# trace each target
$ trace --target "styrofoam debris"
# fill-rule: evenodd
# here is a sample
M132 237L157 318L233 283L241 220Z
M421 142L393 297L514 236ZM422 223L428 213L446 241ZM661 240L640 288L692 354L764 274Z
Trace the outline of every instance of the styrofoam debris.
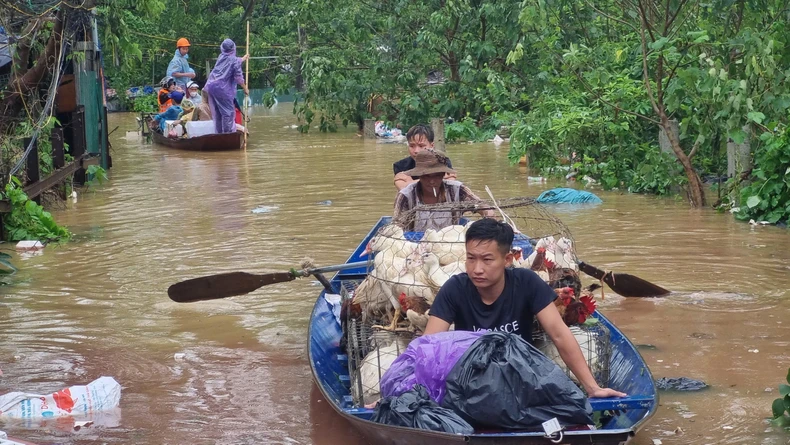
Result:
M16 250L39 250L44 248L44 245L40 241L36 240L25 240L23 241L19 241L16 246Z

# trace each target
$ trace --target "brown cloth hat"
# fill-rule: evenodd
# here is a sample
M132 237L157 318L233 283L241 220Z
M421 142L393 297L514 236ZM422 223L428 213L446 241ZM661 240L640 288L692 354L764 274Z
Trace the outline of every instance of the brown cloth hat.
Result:
M419 152L415 157L415 167L412 169L404 172L405 175L416 177L442 172L445 173L455 173L455 170L446 165L448 161L447 157L433 150L426 149Z

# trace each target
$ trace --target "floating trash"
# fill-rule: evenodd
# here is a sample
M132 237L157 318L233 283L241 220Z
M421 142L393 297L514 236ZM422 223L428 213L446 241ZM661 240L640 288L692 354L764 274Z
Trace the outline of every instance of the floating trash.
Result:
M708 388L708 385L702 381L684 377L676 378L670 378L664 377L656 380L656 386L659 390L672 391L696 391Z
M330 206L332 205L332 201L330 200L325 200L323 201L317 202L317 205Z
M279 209L279 207L277 206L260 206L253 209L252 208L252 213L255 214L269 213L275 210Z

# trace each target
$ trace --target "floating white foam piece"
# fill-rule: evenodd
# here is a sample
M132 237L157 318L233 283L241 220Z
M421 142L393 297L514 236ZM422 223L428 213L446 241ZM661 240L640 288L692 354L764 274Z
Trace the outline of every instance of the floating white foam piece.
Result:
M40 241L34 240L26 240L22 241L19 241L16 246L16 250L26 250L24 251L33 250L40 250L44 248L44 245Z

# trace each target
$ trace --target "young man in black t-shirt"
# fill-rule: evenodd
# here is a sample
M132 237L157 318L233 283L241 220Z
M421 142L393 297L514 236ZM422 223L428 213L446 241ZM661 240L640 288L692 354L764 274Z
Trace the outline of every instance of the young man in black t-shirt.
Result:
M484 218L472 224L466 234L466 272L452 277L440 289L430 309L430 317L424 335L445 331L454 323L457 330L481 331L501 331L517 334L531 343L532 325L535 317L552 340L564 361L582 384L589 397L624 397L623 393L599 386L590 371L577 341L562 319L553 302L556 298L555 292L533 271L522 268L506 268L513 260L511 250L514 234L510 226L489 218Z
M403 173L416 167L415 158L416 154L423 150L434 148L434 133L431 127L423 124L419 124L410 128L406 135L410 156L393 163L394 176L394 184L399 191L411 183L415 182L418 178L403 174ZM457 179L455 173L449 173L443 178L453 180ZM452 168L452 165L448 158L447 166Z

